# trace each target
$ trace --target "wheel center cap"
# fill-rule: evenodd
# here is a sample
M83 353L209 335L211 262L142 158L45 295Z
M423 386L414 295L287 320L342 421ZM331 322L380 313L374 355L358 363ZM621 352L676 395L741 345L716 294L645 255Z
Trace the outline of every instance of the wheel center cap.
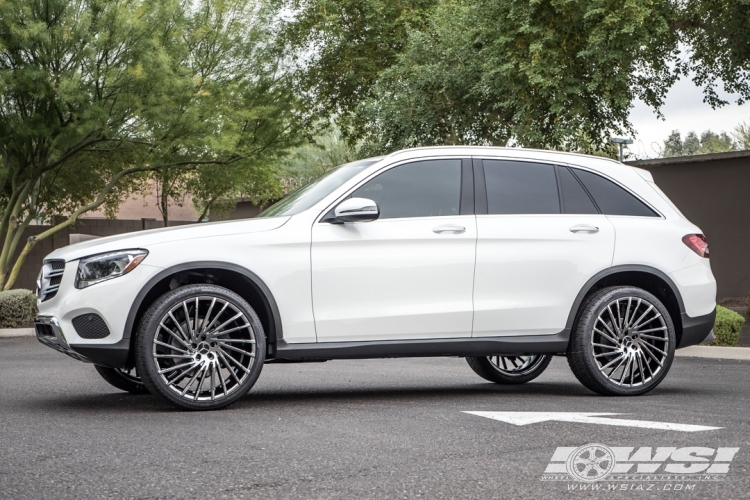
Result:
M197 346L197 350L200 354L205 355L209 353L210 352L210 348L209 344L205 342L202 342Z

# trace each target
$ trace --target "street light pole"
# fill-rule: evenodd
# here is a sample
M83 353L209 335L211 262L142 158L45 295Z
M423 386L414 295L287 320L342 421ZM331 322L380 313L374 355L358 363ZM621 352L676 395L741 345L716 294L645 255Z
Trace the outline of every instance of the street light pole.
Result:
M623 160L623 145L626 144L632 144L634 140L626 138L612 137L609 142L618 144L619 146L619 161L622 162Z

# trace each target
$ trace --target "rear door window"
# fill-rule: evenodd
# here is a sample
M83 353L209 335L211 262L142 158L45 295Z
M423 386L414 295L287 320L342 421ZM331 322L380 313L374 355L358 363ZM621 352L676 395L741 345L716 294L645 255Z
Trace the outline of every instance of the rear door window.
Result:
M487 194L488 214L560 214L560 203L554 166L548 164L529 162L502 160L483 160L485 180Z
M557 166L558 179L563 203L562 204L564 213L569 214L599 214L596 206L589 195L578 180L567 167L563 167Z

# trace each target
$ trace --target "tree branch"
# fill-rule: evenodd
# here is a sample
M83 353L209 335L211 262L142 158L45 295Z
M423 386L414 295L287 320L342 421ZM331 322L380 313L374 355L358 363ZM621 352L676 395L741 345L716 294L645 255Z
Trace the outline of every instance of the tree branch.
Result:
M211 207L212 207L217 198L218 197L212 197L206 205L203 211L199 217L197 221L197 222L201 222L207 217Z

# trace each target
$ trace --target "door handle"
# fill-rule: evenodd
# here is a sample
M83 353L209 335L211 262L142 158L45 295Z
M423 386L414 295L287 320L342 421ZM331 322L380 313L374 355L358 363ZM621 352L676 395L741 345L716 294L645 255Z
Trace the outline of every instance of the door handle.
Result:
M583 224L575 225L569 228L570 231L574 233L580 233L580 232L593 234L598 232L599 228L595 226L591 225Z
M456 225L441 225L433 229L433 232L439 234L445 233L456 234L460 234L466 231L465 227Z

